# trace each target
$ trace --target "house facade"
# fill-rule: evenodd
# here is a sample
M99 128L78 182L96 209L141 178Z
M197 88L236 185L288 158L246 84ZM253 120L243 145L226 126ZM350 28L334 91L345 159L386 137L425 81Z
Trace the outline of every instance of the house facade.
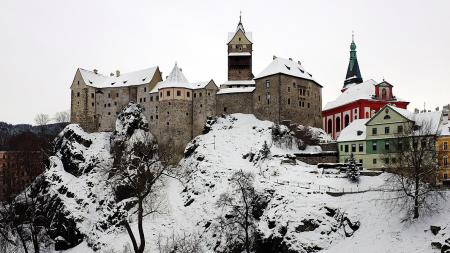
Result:
M448 110L444 111L442 126L441 124L438 138L437 139L437 146L439 163L440 169L438 178L440 178L443 185L450 186L450 165L449 161L450 157L450 131L449 114Z

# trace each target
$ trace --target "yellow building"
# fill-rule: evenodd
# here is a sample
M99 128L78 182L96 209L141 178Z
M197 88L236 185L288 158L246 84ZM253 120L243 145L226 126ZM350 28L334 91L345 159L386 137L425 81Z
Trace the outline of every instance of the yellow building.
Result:
M437 140L437 144L438 156L440 168L438 179L442 184L450 186L450 165L449 161L450 155L450 124L448 121L448 112L444 112L444 119L441 126L439 135Z

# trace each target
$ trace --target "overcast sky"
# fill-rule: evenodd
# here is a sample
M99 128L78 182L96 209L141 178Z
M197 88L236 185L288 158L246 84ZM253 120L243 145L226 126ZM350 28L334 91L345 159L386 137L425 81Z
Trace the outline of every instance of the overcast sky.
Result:
M227 66L226 43L228 32L235 30L241 9L245 30L253 32L254 46L253 71L256 76L269 63L274 55L301 61L303 65L323 87L323 104L338 97L344 80L348 63L351 34L354 29L358 58L363 78L380 81L384 78L394 85L395 95L411 102L409 109L425 106L430 109L450 103L450 1L379 1L344 0L334 1L281 1L237 1L233 0L221 1L180 0L148 1L42 0L38 1L0 0L0 120L12 123L32 123L36 113L46 113L52 115L56 112L70 109L70 86L77 68L96 69L106 74L118 69L123 73L157 65L166 77L176 60L190 82L213 79L219 84L226 80Z

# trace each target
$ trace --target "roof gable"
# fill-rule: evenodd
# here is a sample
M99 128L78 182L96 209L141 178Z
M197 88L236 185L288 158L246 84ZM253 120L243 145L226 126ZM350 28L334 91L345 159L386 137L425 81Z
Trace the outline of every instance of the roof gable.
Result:
M400 122L404 121L405 122L411 121L410 118L409 114L412 114L408 110L395 107L388 104L389 105L386 105L381 109L373 116L370 119L366 124L367 126L372 125L379 124L380 122L385 123L389 123Z
M239 29L234 33L229 33L228 38L228 43L226 44L252 44L252 33L250 32L244 32L243 30ZM238 39L240 38L241 40Z

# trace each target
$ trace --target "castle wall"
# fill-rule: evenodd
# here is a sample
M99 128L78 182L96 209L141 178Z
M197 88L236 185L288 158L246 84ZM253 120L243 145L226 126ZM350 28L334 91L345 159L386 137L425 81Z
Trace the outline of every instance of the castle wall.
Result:
M316 84L312 81L285 75L281 75L280 80L281 80L280 87L280 121L289 120L293 123L310 126L321 128L322 127L321 106L321 87Z
M216 115L216 94L218 89L216 85L211 81L204 89L197 89L192 92L194 93L193 100L193 137L201 134L203 130L204 125L208 117Z
M280 94L279 86L281 75L278 74L276 75L269 76L255 80L255 89L253 99L253 103L254 113L257 118L272 121L280 124L280 108L279 104Z
M157 135L158 142L163 153L173 154L175 160L180 159L185 147L193 138L192 133L193 120L192 113L192 100L182 99L161 99L160 96L159 109L159 117L158 122L159 126L158 128L159 132Z
M78 124L87 131L97 131L97 120L95 112L96 108L95 89L86 85L83 80L78 70L71 86L71 122Z
M252 114L253 112L253 92L247 92L243 93L236 93L216 94L216 115L227 114L237 113L241 113Z

